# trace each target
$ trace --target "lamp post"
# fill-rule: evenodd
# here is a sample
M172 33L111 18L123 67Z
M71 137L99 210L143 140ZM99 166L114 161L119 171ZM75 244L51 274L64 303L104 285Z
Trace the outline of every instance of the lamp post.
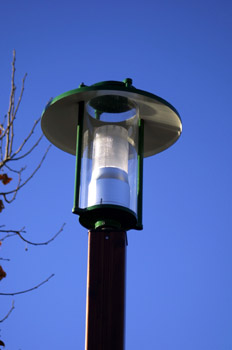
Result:
M143 158L151 156L164 150L176 142L180 135L182 130L181 120L175 108L166 101L152 94L132 87L132 79L126 79L122 82L112 81L103 82L89 86L81 84L78 89L69 91L53 99L43 112L41 124L43 132L52 143L64 151L76 155L76 169L73 213L78 214L80 223L89 230L86 317L86 350L114 349L120 350L124 349L124 311L125 277L126 231L131 229L142 230L142 194L143 172Z

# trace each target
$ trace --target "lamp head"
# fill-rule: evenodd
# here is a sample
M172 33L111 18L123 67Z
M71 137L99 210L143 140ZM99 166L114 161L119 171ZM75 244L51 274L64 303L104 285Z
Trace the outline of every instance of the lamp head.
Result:
M178 113L174 107L166 101L155 95L132 87L132 79L127 79L123 82L111 81L98 83L90 86L81 85L78 89L69 91L53 99L43 112L41 124L43 132L50 141L62 150L77 156L75 196L73 212L80 215L80 221L82 225L90 229L112 225L122 229L142 229L142 163L143 157L147 157L163 151L177 141L182 131L182 124Z

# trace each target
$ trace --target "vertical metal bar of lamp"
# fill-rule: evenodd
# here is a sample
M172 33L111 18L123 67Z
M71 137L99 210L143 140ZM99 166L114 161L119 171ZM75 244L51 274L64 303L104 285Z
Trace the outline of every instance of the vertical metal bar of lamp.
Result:
M84 101L80 101L78 107L78 122L77 129L76 150L76 160L75 179L74 200L73 211L74 213L78 212L79 202L80 183L81 169L81 163L82 143L83 124L84 114L84 108L85 104Z
M127 240L125 231L115 231L111 230L95 230L89 231L88 252L87 292L86 309L86 337L85 350L124 350L124 321L125 299L125 276L126 254L126 246Z
M139 123L139 133L138 152L138 174L137 179L138 177L137 190L137 199L138 217L138 226L141 230L143 228L142 221L142 209L143 189L143 168L144 148L144 120L140 118Z

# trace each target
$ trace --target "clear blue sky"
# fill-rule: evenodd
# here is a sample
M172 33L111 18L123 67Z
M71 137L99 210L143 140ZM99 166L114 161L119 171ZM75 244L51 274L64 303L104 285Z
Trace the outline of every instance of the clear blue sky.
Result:
M50 98L77 87L82 82L88 85L105 80L121 80L131 76L135 87L152 92L173 104L181 115L183 123L183 133L179 141L167 151L145 160L143 231L130 231L127 255L126 349L189 350L232 350L232 255L231 184L232 172L231 161L232 139L231 97L232 87L232 6L230 0L162 1L79 1L69 0L63 1L0 1L0 116L6 113L9 99L12 51L15 47L17 56L16 82L19 88L24 72L28 73L23 101L17 121L17 138L23 138ZM66 222L65 231L48 247L32 247L26 252L24 243L15 237L4 242L1 248L1 256L12 260L3 264L8 276L0 282L2 292L10 292L30 288L55 273L55 277L39 289L14 298L16 307L12 314L1 326L1 336L9 350L84 349L87 245L87 233L72 213L74 171L75 161L74 157L52 147L42 169L26 188L19 193L17 200L1 214L1 222L15 229L26 226L28 239L37 242L47 240ZM28 163L28 171L36 165L49 143L45 139ZM12 297L1 297L0 302L0 319L11 306Z

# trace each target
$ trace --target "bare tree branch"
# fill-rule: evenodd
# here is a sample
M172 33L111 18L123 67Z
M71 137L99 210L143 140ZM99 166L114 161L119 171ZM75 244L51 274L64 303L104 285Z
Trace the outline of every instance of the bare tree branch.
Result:
M11 172L18 173L16 174L22 173L22 170L23 172L26 168L26 166L20 169L21 170L16 170L10 167L8 166L10 165L5 164L4 166Z
M18 233L26 233L26 231L24 229L26 227L21 228L23 229L18 230L10 230L0 229L0 233L7 233L7 235L6 235L0 239L1 242L8 238L18 235Z
M5 236L1 238L1 242L2 242L6 239L14 236L17 236L17 233L15 233L9 234L11 233L8 234ZM2 231L1 230L1 232L2 232Z
M16 151L13 155L11 160L16 161L26 157L27 156L37 147L43 137L43 133L36 142L31 148L31 149L24 154L20 156L15 158L15 154L16 156L18 153L18 151Z
M35 129L41 118L40 118L35 121L33 126L30 132L26 138L24 140L20 146L17 151L16 151L11 155L11 159L12 161L15 156L20 153L27 142L30 138L34 132ZM43 136L42 134L40 138L38 142L37 140L37 144L38 144L40 140Z
M52 238L45 242L39 243L37 243L29 241L22 236L18 231L17 234L24 242L25 242L31 245L37 246L42 245L47 245L51 242L62 232L65 225L65 223L64 223L61 228Z
M26 166L19 161L27 159L41 142L43 135L39 136L35 136L36 127L38 126L41 118L37 118L24 139L23 137L15 147L16 119L22 101L27 74L25 74L22 80L21 89L18 98L16 92L15 78L16 66L16 53L13 49L13 54L11 76L11 83L8 109L6 115L0 118L0 185L3 185L5 190L5 185L10 183L13 178L15 180L14 185L9 187L14 189L7 191L1 190L0 195L0 213L5 207L3 202L11 203L15 200L18 193L34 176L40 168L44 161L51 146L51 145L46 149L40 161L36 163L35 168L31 173L23 172L26 170ZM63 230L65 224L63 224L58 232L46 242L38 243L32 242L24 238L23 234L26 233L24 227L19 230L6 229L5 225L0 225L0 235L3 236L0 240L0 244L8 238L17 236L27 244L38 246L47 245L53 241ZM35 286L29 289L10 293L0 293L0 296L11 296L26 293L35 290L50 280L55 274L51 274L47 279ZM14 300L12 306L4 317L0 322L5 321L10 315L14 309ZM2 271L1 278L3 278L7 275L0 265ZM10 261L10 259L0 257L0 261ZM5 346L4 342L0 339L0 347Z
M15 73L15 63L16 57L15 50L13 50L12 72L11 85L11 91L10 98L9 107L7 115L7 127L5 133L6 131L6 138L5 151L5 155L4 160L8 159L9 156L10 146L11 119L12 112L14 109L14 105L15 89L16 89L14 81Z
M6 233L8 234L1 239L0 240L1 241L5 240L7 238L17 235L25 242L31 245L38 246L47 245L51 242L63 231L65 224L64 222L60 229L52 238L45 242L38 243L29 241L30 240L25 239L22 235L22 233L26 233L25 229L24 231L24 226L22 229L18 230L8 230L0 229L0 233Z
M40 162L36 168L30 176L21 184L21 172L19 172L19 179L17 187L13 190L6 192L0 192L0 195L2 195L7 203L10 203L14 201L19 190L28 183L29 179L30 181L36 173L38 171L46 157L47 154L51 146L52 145L49 145L42 158ZM14 196L10 199L9 200L6 196L13 193L14 193Z
M13 310L15 309L14 304L14 299L12 302L12 305L10 309L4 318L0 320L0 323L4 322L10 315Z
M21 181L21 175L22 171L26 168L22 168L22 170L21 168L19 172L18 170L18 184L16 188L17 189L13 191L14 194L10 200L8 200L7 196L6 198L7 193L2 193L2 195L4 199L7 203L10 203L14 201L16 197L18 191L17 188L19 188ZM0 194L1 196L1 192Z
M12 156L12 152L14 136L14 123L22 98L24 90L25 81L27 74L25 74L22 81L22 85L19 98L16 107L15 106L15 93L16 89L15 82L15 75L16 67L15 69L16 54L14 49L13 52L12 69L11 86L11 90L10 97L9 106L7 114L7 126L5 130L2 125L2 130L4 129L4 131L1 136L1 142L5 136L6 137L5 150L5 154L3 162L9 161Z
M1 241L4 241L5 239L18 235L15 233L11 233L13 234L8 234L2 238L1 237ZM2 232L2 231L1 230L1 232ZM10 230L10 232L11 232L11 231Z
M0 257L0 260L3 261L10 261L10 259Z
M13 149L15 120L22 100L25 85L25 81L27 74L25 74L22 80L22 84L20 94L16 106L15 105L15 94L16 90L15 79L15 75L16 67L15 69L16 56L15 49L13 53L10 96L9 105L7 114L3 117L3 121L0 125L0 169L4 170L4 166L11 172L18 174L18 182L14 189L9 191L2 191L0 194L5 202L12 203L16 198L18 192L21 188L27 184L30 179L34 176L41 166L51 146L48 147L43 156L41 160L33 172L24 180L22 177L22 173L26 167L24 166L19 169L12 167L11 164L14 161L18 161L23 159L30 155L35 149L39 144L43 136L42 134L31 146L30 144L29 150L26 150L23 154L24 147L29 144L29 143L41 118L38 118L35 122L26 138L24 139L16 150ZM3 202L1 199L2 206L1 210L4 209Z
M15 233L11 233L13 234L8 234L0 239L1 242L7 239L8 238L18 235Z
M47 282L53 277L54 277L55 274L50 275L46 280L45 280L39 284L29 289L17 292L7 293L0 293L0 295L5 296L12 296L26 293L34 290L38 288Z
M11 103L12 101L12 106L10 115L10 119L9 128L10 134L8 150L8 155L11 155L12 151L14 136L14 122L15 116L14 112L15 94L16 88L14 79L15 75L15 50L14 52L14 58L12 68L12 98Z
M23 95L25 82L27 75L27 73L26 73L23 78L22 81L22 85L20 94L16 107L14 111L14 118L15 118L19 108Z

